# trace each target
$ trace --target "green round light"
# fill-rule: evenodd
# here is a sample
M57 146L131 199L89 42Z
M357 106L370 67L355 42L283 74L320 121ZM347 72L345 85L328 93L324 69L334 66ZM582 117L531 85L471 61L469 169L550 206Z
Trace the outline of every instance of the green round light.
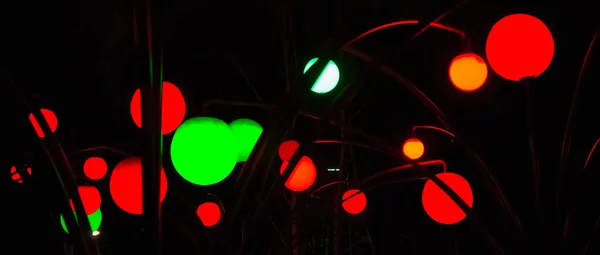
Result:
M340 73L339 69L335 63L330 60L313 85L311 89L313 92L321 94L327 93L334 89L337 85L339 81L340 77ZM312 58L306 65L303 72L304 74L317 62L318 58Z
M88 215L88 221L90 222L90 226L92 231L97 231L99 228L101 224L102 220L102 214L100 208L98 208L98 210L90 215ZM64 218L62 214L60 214L60 223L64 231L68 234L69 234ZM77 217L75 213L74 212L75 218L77 221Z
M172 140L170 154L173 165L181 177L190 182L197 185L210 185L218 183L227 177L233 170L238 158L237 146L235 137L228 124L219 119L208 117L196 117L187 120L179 126L174 135Z
M263 130L262 126L258 123L250 119L239 119L230 123L229 125L236 139L237 145L238 157L237 162L243 162L247 161L257 142Z

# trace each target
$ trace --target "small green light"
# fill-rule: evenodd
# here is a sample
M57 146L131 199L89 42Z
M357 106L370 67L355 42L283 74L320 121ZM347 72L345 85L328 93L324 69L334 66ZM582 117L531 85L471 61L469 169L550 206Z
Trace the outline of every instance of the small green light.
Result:
M340 73L339 69L335 63L330 60L313 85L311 89L313 92L321 94L327 93L334 89L337 85L339 81L340 77ZM304 69L304 74L317 62L318 58L312 58L306 65Z
M100 208L98 208L98 210L90 215L88 215L88 219L90 223L91 230L96 232L99 228L101 224L102 220L102 214ZM62 214L60 214L60 223L64 231L68 234L69 234L64 218ZM77 217L75 213L74 212L75 218L77 221Z
M236 139L237 144L238 148L238 157L237 162L243 162L247 161L259 138L263 131L262 126L258 123L250 119L239 119L230 123L229 125Z

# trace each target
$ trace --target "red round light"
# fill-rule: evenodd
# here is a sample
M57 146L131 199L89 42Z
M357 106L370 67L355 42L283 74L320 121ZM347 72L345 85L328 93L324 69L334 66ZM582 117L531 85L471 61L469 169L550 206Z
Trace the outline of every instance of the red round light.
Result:
M308 156L303 156L295 167L285 183L285 186L289 189L293 191L300 192L310 188L315 181L316 177L316 168L312 160ZM280 169L280 174L282 174L289 163L288 161L284 161Z
M163 82L162 101L162 134L167 134L173 132L182 122L185 116L186 108L185 100L180 90L173 84L167 81ZM130 106L130 112L135 123L140 128L142 127L141 104L141 94L140 89L137 89L134 94Z
M544 23L535 17L524 14L515 14L504 17L494 24L487 38L486 47L486 53L488 62L493 70L500 76L506 79L514 81L518 81L526 77L536 77L543 73L548 67L552 60L554 52L554 42L551 33Z
M425 212L435 221L442 224L454 224L459 222L467 216L454 201L436 184L432 180L428 180L425 185L422 194L422 202ZM453 190L471 208L473 204L473 194L468 181L458 174L452 173L439 173L436 176Z
M132 157L124 160L117 164L110 177L110 192L115 203L123 210L131 214L142 214L143 210L142 191L142 170L141 159L138 157ZM162 202L166 195L168 183L163 169L161 167L160 180L160 201Z
M462 54L454 58L451 63L449 69L449 76L452 83L456 88L465 92L471 92L480 88L485 82L488 72L486 63L480 56L470 53Z
M357 189L350 189L343 194L342 199L342 206L347 213L352 214L358 214L362 212L363 212L366 207L367 201L365 194L361 191ZM353 194L354 196L346 200L348 197L352 196ZM360 193L356 195L354 195L356 193Z
M107 164L104 159L103 159L99 157L90 157L85 161L83 166L84 172L84 173L89 179L94 180L98 180L104 177L107 171Z
M78 189L79 194L81 198L85 211L87 215L91 215L99 209L101 205L101 196L98 190L98 189L93 186L79 186Z
M58 122L56 115L50 110L43 108L41 110L42 115L44 116L45 120L53 133L55 132L57 128ZM33 114L34 113L30 113L29 115L29 119L33 126L35 131L38 136L38 137L42 138L46 137L42 129L37 120Z
M199 206L196 213L199 218L204 226L209 227L216 225L220 220L221 216L221 210L219 206L215 203L213 202L205 202Z
M291 140L287 140L289 141L285 141L279 146L278 150L278 154L280 158L284 161L289 161L295 152L299 147L299 143L297 141Z

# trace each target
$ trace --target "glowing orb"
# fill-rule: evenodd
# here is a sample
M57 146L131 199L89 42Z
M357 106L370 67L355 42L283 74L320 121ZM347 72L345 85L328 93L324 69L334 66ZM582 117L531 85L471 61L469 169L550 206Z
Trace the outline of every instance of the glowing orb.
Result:
M238 146L236 143L236 139L228 124L219 119L207 117L196 117L187 120L177 129L172 140L170 153L172 162L176 170L181 177L190 182L197 185L213 185L225 179L233 170L238 159Z
M186 108L185 100L181 92L176 85L166 81L163 82L162 101L162 134L168 134L175 130L182 122L185 116ZM141 101L141 93L140 89L137 89L134 94L130 106L130 112L135 123L140 129L142 126Z
M258 123L252 120L248 119L238 119L229 124L229 126L235 137L237 142L238 162L244 162L248 159L254 148L259 138L263 131L262 126Z
M43 108L42 107L41 112L44 117L53 134L55 132L57 128L58 122L56 115L50 110ZM30 113L29 115L29 119L33 126L35 131L38 136L38 137L42 138L46 137L42 129L37 120L33 114L34 113Z
M130 214L142 214L143 210L142 179L142 170L141 159L138 157L131 157L120 162L113 171L110 178L110 192L114 201L118 207ZM161 167L160 180L160 202L162 202L166 196L168 185L164 171Z
M280 145L278 149L278 154L280 158L284 161L289 161L295 152L299 147L299 143L297 141L291 140L287 140L289 141L285 141L281 144Z
M428 180L425 185L422 194L422 203L425 211L431 219L442 224L454 224L459 222L467 216L454 201L437 185L432 180ZM458 174L452 173L439 173L436 176L452 189L460 198L464 200L469 207L472 207L473 203L473 194L468 181Z
M453 59L449 68L449 76L453 85L460 90L467 92L471 92L477 90L485 83L488 73L487 66L484 60L476 54L469 53L467 54L462 54Z
M92 231L98 231L102 221L102 214L100 208L98 208L98 210L93 213L88 215L88 219ZM67 229L66 223L62 214L60 214L60 223L64 231L68 234L69 234L68 227ZM78 221L77 219L77 215L73 212L76 221Z
M316 177L316 168L312 160L308 156L303 156L298 163L286 181L285 186L289 189L296 192L300 192L310 188L315 181ZM280 174L284 173L285 169L289 163L288 161L284 161L280 169Z
M89 215L95 212L100 208L101 204L101 196L97 188L93 186L79 186L78 191L82 201L86 214Z
M339 69L335 63L330 60L327 64L324 69L319 76L312 86L311 90L316 93L323 94L329 92L334 89L337 85L339 81L340 77L340 73ZM303 73L305 73L317 62L318 58L312 58L306 65Z
M84 172L84 173L89 179L94 180L99 180L104 177L107 171L107 164L105 160L99 157L90 157L85 161L83 166Z
M536 77L543 73L548 67L552 60L554 52L554 42L551 33L544 23L535 17L524 14L514 14L505 17L494 24L487 38L486 47L487 60L490 66L498 75L506 79L514 81L518 81L526 77Z
M347 213L352 214L358 214L362 212L363 212L366 207L367 201L365 194L361 191L357 189L350 189L343 194L342 199L342 206ZM358 193L360 193L356 195L347 200L346 199L355 194Z
M204 226L209 227L216 225L220 220L221 216L221 210L219 206L215 203L213 202L206 202L198 206L196 213L199 218Z
M403 145L403 152L405 156L412 160L415 160L420 158L424 153L424 146L422 142L418 139L414 138L409 138L411 139L406 140Z

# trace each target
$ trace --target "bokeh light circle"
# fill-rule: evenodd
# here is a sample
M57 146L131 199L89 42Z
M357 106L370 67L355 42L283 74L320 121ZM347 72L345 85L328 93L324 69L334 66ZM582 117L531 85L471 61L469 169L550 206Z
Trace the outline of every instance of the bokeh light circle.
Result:
M278 154L280 158L284 161L289 161L293 155L299 147L299 143L297 141L291 140L287 140L280 144L279 148L278 149Z
M162 101L162 122L162 134L167 134L173 132L181 124L185 117L186 109L185 99L177 86L169 82L163 82ZM135 124L140 128L142 127L141 100L141 93L140 89L137 89L132 98L130 106L130 112Z
M98 231L99 228L102 222L102 213L99 207L94 213L87 215L88 219L92 231ZM68 234L69 234L69 232L66 223L62 214L60 214L60 223L64 231ZM73 212L75 219L76 221L77 219L77 215Z
M316 179L316 168L312 160L307 156L303 156L300 160L296 166L292 171L285 183L285 186L289 189L296 192L301 192L308 189L312 186ZM280 174L284 173L285 169L289 163L288 161L284 161L280 169Z
M431 219L442 224L454 224L459 222L467 216L454 201L436 184L432 180L428 180L425 184L422 194L422 203L425 211ZM469 207L472 207L473 203L473 194L470 186L467 180L455 173L439 173L436 176L447 185L464 200Z
M213 202L206 202L198 206L196 213L199 218L204 226L209 227L216 225L220 220L221 216L221 210L219 206L215 203Z
M117 206L128 213L133 214L142 214L143 210L142 179L142 170L141 159L138 157L130 157L120 162L114 169L110 178L110 192L113 199ZM160 196L160 202L162 202L166 196L168 185L164 170L161 166L160 181L160 188L159 192Z
M339 82L340 78L340 72L338 66L331 59L326 65L324 69L318 77L314 83L311 89L313 92L321 94L328 93L336 87ZM318 58L312 58L306 65L303 72L305 74L318 60Z
M43 108L42 107L41 112L47 123L49 127L53 134L56 130L58 125L58 122L57 117L53 111ZM46 137L40 125L32 112L29 115L29 119L33 126L35 131L38 136L38 137L42 138Z
M492 28L487 38L486 45L486 53L488 62L491 68L500 76L506 79L514 81L518 81L526 77L536 77L543 73L548 67L552 61L554 50L554 41L551 33L544 23L536 17L525 14L513 14L505 17L496 22Z
M187 120L177 129L172 140L170 153L172 162L176 170L181 177L190 182L197 185L213 185L223 180L233 171L238 159L238 154L236 141L235 137L228 124L221 120L209 117L196 117Z
M404 155L410 159L413 160L419 159L424 153L425 147L424 149L424 144L418 139L414 138L410 138L405 141L402 148L403 152Z
M449 69L449 76L453 85L460 90L466 92L471 92L477 90L485 83L488 73L487 65L481 57L472 53L465 53L467 54L462 54L454 58L451 63Z
M78 192L79 194L85 210L86 214L89 215L95 212L100 208L101 204L101 196L97 188L93 186L79 186L78 188Z
M363 212L366 207L367 203L367 200L365 194L361 191L357 189L350 189L343 194L342 199L342 206L345 211L350 214L358 214L362 212ZM350 198L349 197L352 196L353 194L354 196ZM360 193L356 195L355 196L356 193ZM348 200L345 199L349 198Z
M84 173L89 179L94 180L99 180L104 177L107 171L107 165L106 161L102 158L98 157L89 157L84 163L83 167Z
M244 162L248 159L254 148L263 131L263 129L261 125L255 121L250 119L239 119L230 123L229 126L234 135L236 139L238 155L237 162Z

